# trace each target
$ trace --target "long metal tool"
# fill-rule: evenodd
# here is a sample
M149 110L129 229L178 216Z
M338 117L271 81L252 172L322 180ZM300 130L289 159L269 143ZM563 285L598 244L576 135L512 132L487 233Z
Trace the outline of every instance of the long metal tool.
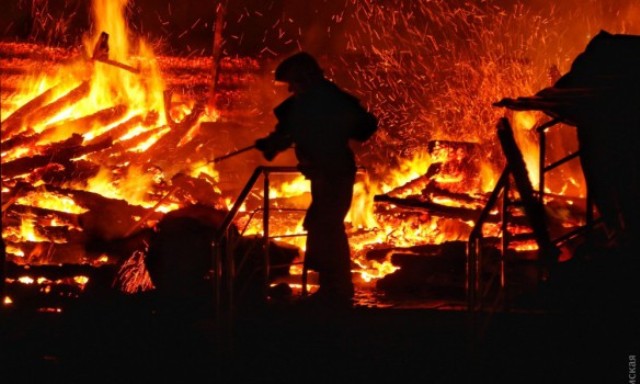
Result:
M221 156L215 158L209 161L215 163L226 159L237 155L247 151L255 148L255 143L254 145L248 146L231 152Z

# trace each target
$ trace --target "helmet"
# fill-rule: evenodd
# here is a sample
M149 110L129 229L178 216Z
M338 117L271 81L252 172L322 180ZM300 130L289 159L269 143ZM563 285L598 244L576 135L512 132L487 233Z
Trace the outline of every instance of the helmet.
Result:
M275 71L275 80L278 81L288 82L310 80L323 77L323 72L315 58L307 52L299 52L287 58L279 64Z

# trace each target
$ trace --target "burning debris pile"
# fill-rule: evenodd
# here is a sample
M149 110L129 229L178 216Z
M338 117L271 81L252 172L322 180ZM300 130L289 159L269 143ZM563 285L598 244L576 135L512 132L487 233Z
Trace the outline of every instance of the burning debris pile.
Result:
M481 190L480 167L477 143L442 141L430 141L427 146L429 155L432 161L425 174L385 194L375 196L375 201L411 207L423 208L435 214L452 217L458 217L462 220L471 222L477 218L480 209L486 205L487 199L483 194L476 194ZM417 195L412 195L416 190L421 192Z
M34 45L23 43L2 43L3 66L16 72L5 81L4 91L26 99L3 103L3 109L14 110L2 121L2 235L7 257L7 281L15 290L12 298L19 300L33 290L24 284L34 280L24 276L39 276L35 289L72 292L74 298L89 284L120 285L121 290L132 292L154 288L144 270L123 280L133 261L140 259L153 244L153 228L169 219L167 212L179 213L196 204L224 216L230 197L223 195L218 173L210 159L228 148L229 143L210 131L219 128L222 134L229 126L218 122L218 111L207 106L203 95L207 96L208 82L195 76L210 69L203 59L158 58L169 76L153 78L151 69L139 63L137 68L116 62L103 55L100 60L86 59L64 49L46 49L42 55L32 53ZM256 62L252 59L230 59L222 61L217 94L217 104L232 100L237 109L243 101L238 95L239 83L256 74ZM37 90L20 68L44 64L63 66L68 62L77 73L45 73ZM131 81L143 90L142 100L126 99L127 89L121 88ZM168 89L184 89L187 84L191 93L183 93L177 98L168 90L154 89L154 82L166 82ZM103 33L95 46L105 50L106 39ZM113 278L95 279L100 269ZM277 255L291 253L274 245ZM285 256L285 260L275 257L283 264L292 262L292 257ZM202 255L187 246L183 252ZM117 106L102 107L117 101ZM258 195L248 206L261 199Z
M74 280L81 291L87 281L94 285L92 269L114 270L136 252L144 252L149 242L145 232L162 219L165 213L195 203L205 204L224 212L226 207L218 185L218 173L208 160L227 143L219 142L203 128L204 123L215 123L218 117L215 100L206 100L210 82L198 74L211 71L211 61L155 56L144 40L130 45L121 11L127 2L110 3L95 2L94 9L98 28L105 28L100 34L85 37L85 47L79 51L22 43L3 43L0 49L3 71L2 116L2 237L6 250L8 283L16 283L25 276L39 276L37 289L50 290L61 280L65 272L53 272L56 266L70 274L84 272ZM229 59L219 63L224 72L219 77L217 97L224 102L236 93L239 73L251 76L257 67L253 59ZM160 73L160 66L173 75L166 77ZM113 15L107 21L102 15Z

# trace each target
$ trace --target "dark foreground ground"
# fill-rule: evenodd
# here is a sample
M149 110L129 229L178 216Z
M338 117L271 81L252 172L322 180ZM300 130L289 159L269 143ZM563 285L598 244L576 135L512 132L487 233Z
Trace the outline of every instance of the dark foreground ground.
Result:
M147 298L118 296L91 302L80 301L59 313L36 312L33 308L5 307L0 314L0 383L8 383L247 383L378 383L628 383L630 355L638 356L638 314L629 310L605 307L592 311L483 313L472 316L468 311L413 308L355 308L347 311L329 312L275 306L239 313L228 323L229 317L203 313L187 316L158 313Z

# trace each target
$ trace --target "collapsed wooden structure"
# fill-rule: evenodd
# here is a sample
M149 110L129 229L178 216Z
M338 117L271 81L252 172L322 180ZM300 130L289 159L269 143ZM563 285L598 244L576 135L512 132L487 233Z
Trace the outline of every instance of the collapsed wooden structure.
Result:
M640 36L609 33L601 30L589 43L581 54L576 57L569 72L558 78L553 85L530 96L502 99L493 105L519 111L542 111L553 119L537 128L541 135L540 190L537 194L540 202L544 202L545 172L573 158L579 158L587 188L587 200L584 225L559 237L543 239L557 245L578 238L582 246L569 248L571 262L555 266L549 273L555 279L567 278L566 286L575 291L585 290L579 300L583 306L603 299L633 310L637 309L637 301L628 294L637 291L637 279L631 276L638 271L639 261L637 254L640 236L640 157L636 152L640 143L635 131L640 128L640 115L638 111L640 100ZM560 123L577 130L578 151L552 164L547 164L544 155L545 132L551 127ZM600 286L601 292L594 292L584 287ZM576 274L578 268L583 271Z
M626 242L639 237L640 205L637 198L640 194L640 161L637 152L639 140L635 132L640 126L640 116L638 112L640 79L640 36L628 35L616 35L602 31L590 41L584 51L574 61L569 72L558 79L553 86L544 89L532 96L503 99L494 105L516 110L533 110L542 111L553 118L554 123L563 123L576 127L580 150L580 158L589 191L603 221L614 234Z
M36 292L67 290L77 292L84 291L84 282L78 282L78 276L90 276L91 285L101 282L111 289L114 282L92 277L109 273L113 280L119 267L135 252L144 251L149 229L165 216L157 209L160 204L188 204L197 202L215 205L221 202L215 179L204 173L194 177L179 168L183 160L205 163L229 143L207 135L206 129L193 140L184 140L195 135L190 131L203 120L204 102L198 97L188 112L177 116L172 113L189 103L189 90L194 98L209 86L207 79L197 75L208 70L206 61L165 57L160 59L171 75L167 80L168 87L164 94L165 116L152 109L132 114L126 104L114 105L79 117L48 124L49 120L70 108L82 110L82 105L90 96L92 86L90 78L76 83L64 79L22 104L2 120L2 267L2 287L8 282L15 300L24 302L35 291L17 280L26 276L37 276L40 282L34 288ZM3 103L13 94L19 94L30 67L38 66L45 73L56 64L81 59L68 56L74 53L61 49L34 49L31 43L1 43L0 60L7 73L3 80ZM116 179L130 170L131 166L143 166L142 173L155 179L145 194L155 206L133 204L114 196L88 191L86 182L105 169ZM251 59L230 59L222 64L226 71L221 71L217 95L228 100L241 95L237 90L238 72L250 77L257 68ZM98 52L84 63L90 73L95 65L109 65L128 72L129 76L144 76L143 71L116 62ZM162 137L144 152L134 149L160 133ZM144 132L130 137L125 135L138 125L147 128ZM46 203L50 199L58 203L72 202L72 207ZM26 225L33 234L28 239L21 232ZM181 91L180 98L175 102L174 91Z

